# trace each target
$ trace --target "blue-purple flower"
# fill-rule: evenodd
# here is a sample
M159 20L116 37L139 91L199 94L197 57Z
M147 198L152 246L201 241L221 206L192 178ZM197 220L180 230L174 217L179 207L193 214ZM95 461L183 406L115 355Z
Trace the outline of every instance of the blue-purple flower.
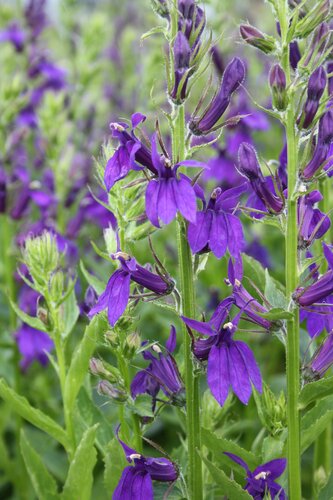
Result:
M318 380L323 377L328 370L333 364L333 331L331 331L322 343L318 348L312 357L309 363L303 368L303 372L304 378L308 381Z
M208 322L201 322L190 318L182 317L183 320L188 327L207 337L206 339L193 339L193 352L197 359L201 361L207 361L207 381L212 394L219 404L222 406L227 398L230 390L231 389L243 404L247 404L250 398L252 391L252 383L260 393L262 390L262 381L259 369L252 352L247 345L242 341L237 341L233 339L240 317L239 313L232 322L226 322L231 307L234 302L233 297L228 297L221 302Z
M126 467L123 471L121 477L112 497L113 500L152 500L154 497L152 480L163 482L172 482L176 481L179 475L178 469L176 465L168 459L164 457L146 457L131 448L118 438L121 445L124 451L127 461L133 465Z
M307 98L305 103L300 117L299 117L297 122L300 127L306 129L310 126L318 110L321 98L324 92L327 83L327 79L326 72L323 66L319 66L309 77L307 93Z
M108 310L108 320L113 327L125 310L130 297L130 285L132 281L151 291L158 296L166 295L172 292L174 285L173 281L169 277L156 274L137 264L136 259L123 252L119 251L111 256L113 259L118 260L121 267L112 274L107 284L104 292L100 295L98 300L94 307L90 310L89 316L91 317L107 308Z
M329 217L318 209L313 206L324 198L319 191L315 190L305 196L300 197L298 203L298 213L299 235L299 247L304 248L309 247L312 243L314 239L319 239L327 232L331 224Z
M228 248L230 254L235 257L239 255L243 248L244 244L244 239L242 226L240 221L234 212L239 202L239 197L247 188L247 184L242 184L241 186L227 190L223 192L221 188L214 189L207 204L203 198L203 206L204 210L197 212L196 223L191 222L188 227L188 238L189 244L193 253L197 253L207 251L212 251L217 258L221 258L225 254Z
M151 141L152 147L152 158L153 164L157 172L157 176L151 179L148 183L146 191L146 214L151 223L156 227L160 227L159 219L165 224L169 224L175 217L178 210L182 214L184 218L193 223L196 221L196 195L190 179L183 174L177 175L178 168L181 166L206 167L203 163L192 160L186 160L172 166L170 159L157 151L156 134L154 134Z
M286 495L284 490L275 480L282 475L286 467L286 459L275 459L259 466L252 473L245 461L233 453L225 452L226 455L239 465L244 468L247 474L246 480L247 480L246 484L244 488L255 500L259 500L267 498L267 494L271 500L286 500Z
M319 120L319 124L317 142L316 146L311 159L305 167L301 173L301 177L305 180L309 180L324 166L328 167L330 165L325 165L325 164L329 158L329 156L333 139L333 110L329 109L323 115Z
M171 353L173 352L176 346L176 331L174 326L171 326L170 335L166 345L166 352L164 353L156 343L148 350L144 350L142 354L145 360L150 361L147 368L138 372L131 383L131 394L134 399L138 394L148 393L153 399L153 408L155 407L156 399L159 390L162 390L171 403L182 407L185 403L185 389L176 362Z
M152 163L151 153L148 147L139 140L135 134L135 128L146 119L145 115L140 113L136 113L131 116L132 130L129 134L128 130L129 126L125 123L111 123L112 136L118 140L120 144L112 156L108 161L105 169L104 178L105 185L108 192L116 182L127 176L130 170L140 170L144 167L148 168L153 174L157 174L157 170Z

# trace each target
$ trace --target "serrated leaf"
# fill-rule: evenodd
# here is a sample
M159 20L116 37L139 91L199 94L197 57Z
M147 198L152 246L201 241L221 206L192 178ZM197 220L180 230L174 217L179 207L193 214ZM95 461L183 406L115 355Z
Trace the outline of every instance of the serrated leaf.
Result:
M330 395L333 394L333 376L328 378L324 378L317 381L306 384L301 391L299 398L299 409L303 409L307 407L310 403L318 399L321 399Z
M134 403L128 403L128 407L136 414L142 417L154 417L154 413L152 411L152 398L148 395L138 395L135 400Z
M246 450L236 443L227 439L222 437L218 437L212 432L207 429L202 428L202 442L209 450L211 452L221 457L224 452L228 452L233 453L240 457L248 464L250 469L255 469L260 463L259 458L255 456L252 452ZM227 463L232 467L234 463L230 463L230 459L223 455L226 459L225 463ZM235 462L235 466L237 465Z
M90 273L86 268L82 260L80 262L80 268L84 277L89 285L93 287L97 294L100 295L104 291L106 286L106 282L104 282L95 276Z
M125 457L123 450L120 444L116 438L114 438L107 447L107 451L104 460L105 465L104 478L104 483L107 490L111 496L115 489L118 483L121 476L123 470L128 464Z
M27 324L33 328L47 333L47 329L46 326L39 318L30 316L23 311L12 301L10 301L12 307L17 315L21 320L23 322Z
M202 459L210 473L213 479L217 486L221 488L224 495L226 495L229 500L249 500L253 498L235 481L229 478L224 472L225 471L218 469L215 465L202 455L200 455Z
M308 448L323 431L331 421L333 417L333 396L321 400L312 408L309 410L301 420L301 449L302 453Z
M266 298L274 308L279 308L285 310L288 306L286 298L284 294L278 288L276 282L272 278L269 273L267 269L265 271L265 296Z
M75 453L74 458L70 465L67 477L61 497L62 500L75 500L73 499L87 500L91 500L91 493L93 482L93 472L97 459L97 453L94 444L98 424L87 430L84 434L78 447Z
M285 440L281 435L281 439L276 437L271 436L267 436L263 441L262 448L262 462L265 463L283 455L283 451Z
M59 496L57 492L57 484L55 480L46 468L42 459L29 443L22 429L20 439L20 446L25 465L37 496L41 500L52 500L59 499Z
M96 347L96 342L98 334L100 334L103 329L103 325L105 322L101 315L96 315L86 328L82 339L74 353L71 364L66 377L64 396L66 407L70 409L73 409L76 397L82 385L88 370L89 361Z
M63 428L61 427L52 419L39 410L31 406L27 399L21 396L11 389L3 379L0 380L0 397L10 405L13 410L26 420L51 436L60 443L68 450L70 447L67 435Z

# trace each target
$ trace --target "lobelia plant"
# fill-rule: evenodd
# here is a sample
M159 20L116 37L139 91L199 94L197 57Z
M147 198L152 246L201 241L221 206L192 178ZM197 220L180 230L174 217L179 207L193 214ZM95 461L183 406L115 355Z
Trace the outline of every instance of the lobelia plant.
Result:
M333 377L328 373L333 364L333 253L330 215L333 138L332 10L329 0L305 1L269 0L276 35L267 34L248 22L239 25L239 44L221 53L213 34L214 21L209 9L194 0L151 0L153 14L160 22L140 38L152 49L159 43L151 68L146 59L139 62L133 85L119 41L132 15L119 17L114 6L115 38L108 44L97 45L105 18L97 16L80 40L74 20L66 20L74 34L70 44L76 70L69 75L42 50L41 38L48 25L44 0L30 0L23 14L24 23L13 20L0 29L0 42L27 62L16 86L9 86L3 97L13 104L0 123L0 142L5 148L0 167L0 206L3 235L2 275L12 312L8 314L13 372L0 379L5 425L0 418L0 460L7 483L16 486L13 498L68 499L110 498L131 500L164 498L191 499L330 499L333 482L331 470L331 429L333 414ZM90 157L103 133L100 119L94 126L94 113L107 120L97 101L110 60L124 77L105 86L106 107L112 102L111 135L104 143L92 178ZM246 45L256 49L265 69L265 83ZM96 111L79 112L80 98L87 94ZM251 96L259 82L268 97L259 103ZM72 96L67 85L78 70L77 96ZM21 255L15 275L12 249L18 246ZM139 93L145 93L153 73L154 89L140 103ZM156 68L164 64L165 76L159 83ZM140 18L137 6L131 6L135 20ZM75 159L74 151L82 148L82 157ZM39 380L48 380L53 392L46 387ZM25 387L25 379L33 384L30 392ZM9 421L12 411L16 416L13 426Z

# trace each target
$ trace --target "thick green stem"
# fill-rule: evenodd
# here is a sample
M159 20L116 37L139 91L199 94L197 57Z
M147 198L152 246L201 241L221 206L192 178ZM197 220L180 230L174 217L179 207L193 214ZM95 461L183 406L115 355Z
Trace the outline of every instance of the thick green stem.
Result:
M186 329L185 324L182 326L185 368L185 372L186 404L187 436L188 450L188 489L191 500L200 500L203 498L202 486L202 469L201 460L198 452L201 447L199 384L198 377L195 376L194 369L190 338ZM191 251L187 242L186 229L186 221L180 216L178 216L178 250L180 281L181 305L181 313L186 316L194 318L196 315L194 281L193 261ZM174 109L175 114L174 118L172 139L173 145L173 162L180 161L185 158L185 117L184 106L179 106Z
M301 500L301 470L300 463L301 459L300 442L300 420L298 406L298 399L300 387L299 316L299 312L297 308L293 308L293 318L287 322L287 347L286 351L287 371L287 409L288 431L288 462L289 496L290 500ZM290 301L293 293L298 285L299 278L298 273L298 234L297 211L297 199L293 197L297 181L298 151L297 137L295 127L293 103L291 101L287 116L286 133L288 153L288 204L287 225L285 246L286 252L286 296L288 301Z

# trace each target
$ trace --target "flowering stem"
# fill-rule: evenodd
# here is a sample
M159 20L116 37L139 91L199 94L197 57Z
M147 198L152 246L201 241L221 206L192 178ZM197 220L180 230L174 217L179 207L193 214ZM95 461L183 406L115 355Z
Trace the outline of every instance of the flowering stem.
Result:
M201 448L199 387L198 379L195 375L189 335L184 324L182 326L185 363L186 412L187 426L188 458L188 487L191 500L202 500L202 469L201 460L198 452ZM188 317L195 317L196 313L195 302L194 277L192 254L187 241L185 220L179 215L177 220L178 230L178 254L180 274L181 308L181 313ZM184 105L174 107L174 117L172 133L173 157L174 162L185 159L185 116Z

